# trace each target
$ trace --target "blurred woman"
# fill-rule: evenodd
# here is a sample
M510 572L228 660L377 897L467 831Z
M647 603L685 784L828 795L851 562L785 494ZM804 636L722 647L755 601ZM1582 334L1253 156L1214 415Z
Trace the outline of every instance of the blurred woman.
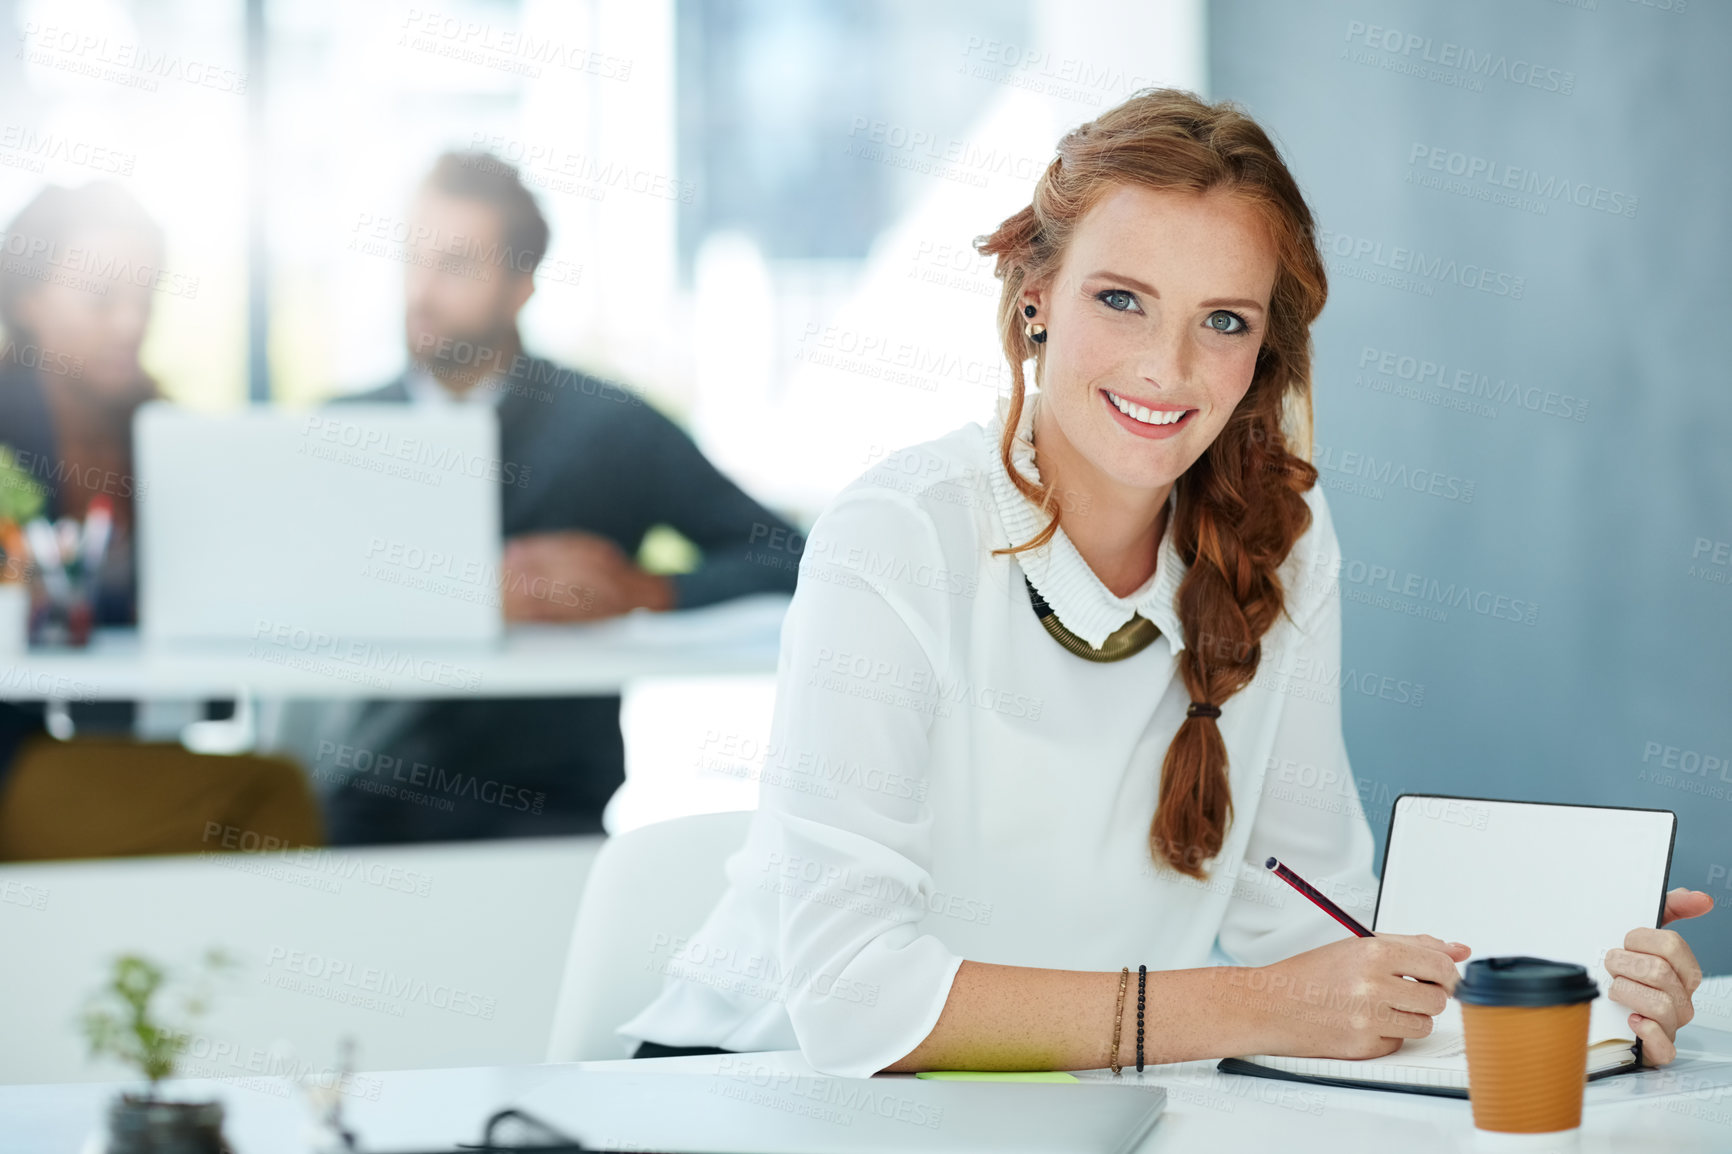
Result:
M128 625L135 619L131 550L134 498L130 427L137 408L160 393L141 365L140 352L152 313L154 275L163 267L163 232L119 185L101 182L76 189L48 186L29 202L7 228L0 263L0 321L6 333L0 345L0 440L12 448L18 464L46 493L45 517L83 519L95 497L106 496L114 511L114 530L95 605L97 624Z
M91 595L95 626L131 626L136 622L136 584L133 559L136 496L130 426L139 406L161 394L139 360L165 255L163 232L124 188L111 182L76 188L46 186L15 216L0 241L0 444L44 495L44 518L83 520L99 499L112 509L113 533ZM134 708L128 702L74 702L66 713L80 738L59 742L45 733L41 703L0 704L0 861L221 849L224 835L209 840L211 826L278 838L287 845L319 842L317 810L298 767L275 759L200 757L174 744L140 744L129 740Z

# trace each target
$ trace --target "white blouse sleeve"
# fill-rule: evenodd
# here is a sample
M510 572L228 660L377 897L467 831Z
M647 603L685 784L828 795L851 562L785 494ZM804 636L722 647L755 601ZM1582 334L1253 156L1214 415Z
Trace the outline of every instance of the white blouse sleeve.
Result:
M819 517L808 537L796 591L783 627L770 759L760 783L760 818L767 826L760 884L778 895L778 954L792 981L785 1006L803 1054L816 1069L834 1075L866 1077L903 1057L924 1039L939 1018L962 958L920 927L930 896L929 738L957 586L932 518L908 497L892 490L849 489Z
M1264 965L1342 938L1350 932L1264 867L1267 857L1277 857L1368 928L1373 917L1378 883L1373 871L1374 842L1345 748L1341 720L1339 675L1334 684L1309 682L1291 688L1320 692L1276 692L1282 708L1237 886L1219 931L1220 948L1243 965ZM1340 551L1320 493L1311 502L1315 519L1312 559L1300 577L1304 611L1297 617L1294 648L1281 662L1284 669L1341 671L1341 598L1337 580Z

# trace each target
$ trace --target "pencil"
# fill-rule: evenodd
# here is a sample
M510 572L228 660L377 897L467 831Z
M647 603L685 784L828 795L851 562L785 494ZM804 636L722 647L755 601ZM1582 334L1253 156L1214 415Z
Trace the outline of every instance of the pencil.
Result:
M1272 856L1265 861L1265 866L1328 914L1351 932L1360 937L1374 936L1372 932L1348 914L1326 896Z

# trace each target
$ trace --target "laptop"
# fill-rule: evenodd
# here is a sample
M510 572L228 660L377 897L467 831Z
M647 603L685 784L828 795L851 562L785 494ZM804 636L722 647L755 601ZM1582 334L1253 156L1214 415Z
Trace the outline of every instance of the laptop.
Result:
M500 601L501 483L518 483L521 467L500 460L497 414L490 406L415 407L395 404L352 404L301 412L260 406L227 413L196 413L161 402L142 406L134 421L140 633L147 647L271 641L313 635L350 641L487 645L503 634Z
M579 1140L586 1149L657 1151L669 1154L852 1154L885 1151L920 1154L1125 1154L1138 1148L1164 1108L1167 1091L1155 1085L925 1080L906 1075L851 1078L792 1073L742 1054L719 1074L562 1070L512 1103L515 1110L540 1125L523 1128Z

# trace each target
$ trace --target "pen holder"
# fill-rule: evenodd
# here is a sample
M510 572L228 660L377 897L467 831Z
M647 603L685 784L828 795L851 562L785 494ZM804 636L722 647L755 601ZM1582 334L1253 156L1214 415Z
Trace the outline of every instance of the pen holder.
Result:
M38 566L33 573L31 583L31 608L29 618L29 641L32 646L59 647L83 647L89 642L93 621L94 582L88 574L58 574L52 579L46 579Z

